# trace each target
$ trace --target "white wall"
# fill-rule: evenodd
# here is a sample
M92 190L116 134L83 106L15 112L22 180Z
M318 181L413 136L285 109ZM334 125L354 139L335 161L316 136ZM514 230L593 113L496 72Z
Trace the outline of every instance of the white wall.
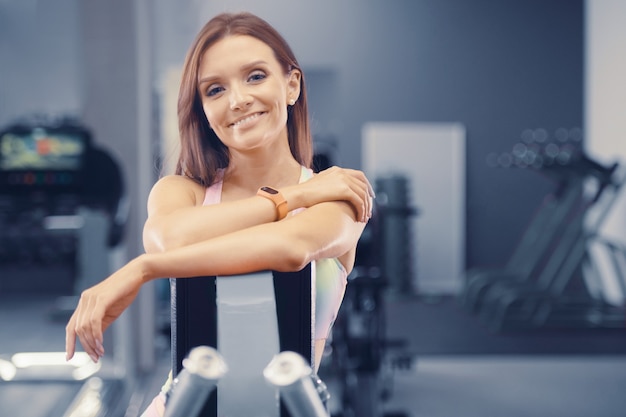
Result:
M586 0L586 47L585 114L586 145L588 152L593 156L607 163L622 159L626 164L626 24L626 2L622 0ZM626 242L626 202L622 197L616 206L606 224L605 232Z
M585 90L585 130L587 151L593 157L607 164L620 161L626 165L626 24L626 3L622 0L586 0L586 32L585 47L586 57ZM626 189L622 191L602 229L602 234L614 240L626 242ZM608 299L617 302L623 302L625 294L608 273L603 275L606 295ZM600 265L607 271L608 262L604 262Z

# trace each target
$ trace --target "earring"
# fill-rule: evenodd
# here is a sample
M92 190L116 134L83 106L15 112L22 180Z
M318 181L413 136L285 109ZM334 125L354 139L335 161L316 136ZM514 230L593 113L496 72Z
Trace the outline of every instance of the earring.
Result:
M290 99L289 104L290 105L292 106L295 105L295 101L296 103L295 99Z

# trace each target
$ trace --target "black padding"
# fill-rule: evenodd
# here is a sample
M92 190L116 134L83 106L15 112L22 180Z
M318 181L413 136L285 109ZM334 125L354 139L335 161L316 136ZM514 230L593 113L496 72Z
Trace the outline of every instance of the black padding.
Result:
M311 281L311 264L297 272L283 272L273 271L274 281L274 289L276 301L276 308L278 319L279 341L281 351L293 351L303 356L311 366L313 360L311 356L312 348L311 344L312 340L311 318L312 312Z
M313 330L311 326L312 309L311 278L311 266L310 264L300 271L288 273L273 271L277 314L278 318L279 339L280 351L292 351L298 353L304 357L311 367L313 363L312 346ZM281 398L280 405L280 417L292 417Z
M192 348L199 346L209 346L217 348L217 316L216 293L216 277L196 277L194 278L170 279L171 297L171 344L173 377L177 375L182 369L182 362ZM212 391L198 417L216 417L217 403L216 389Z

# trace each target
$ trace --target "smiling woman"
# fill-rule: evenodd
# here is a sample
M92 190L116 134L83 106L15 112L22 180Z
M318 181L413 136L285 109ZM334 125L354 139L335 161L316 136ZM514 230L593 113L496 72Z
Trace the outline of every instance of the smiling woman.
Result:
M287 132L285 128L287 121L287 103L295 104L300 92L301 72L297 69L292 69L285 74L283 69L275 58L272 50L268 45L254 37L245 35L229 36L217 43L205 53L200 63L198 88L201 96L202 105L210 126L223 143L228 147L231 153L256 148L275 154L280 154L272 146L288 147Z
M297 271L314 262L316 290L314 369L319 367L324 345L342 301L347 275L353 267L357 242L371 214L373 193L370 183L361 171L332 167L315 175L311 169L312 149L304 76L292 51L282 37L266 21L247 13L218 15L204 26L193 43L185 60L179 96L178 110L181 151L175 174L163 177L154 185L148 200L148 218L144 227L144 244L146 251L97 285L85 291L66 328L67 358L73 357L77 336L85 350L96 363L103 354L103 332L133 301L144 282L163 277L188 278L192 277L245 274L260 271ZM163 415L165 396L159 394L144 415Z

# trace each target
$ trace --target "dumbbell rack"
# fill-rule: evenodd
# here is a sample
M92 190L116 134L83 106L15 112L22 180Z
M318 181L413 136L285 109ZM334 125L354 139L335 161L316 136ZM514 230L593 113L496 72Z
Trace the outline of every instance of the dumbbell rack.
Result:
M590 245L602 245L610 250L614 262L625 253L620 246L601 237L599 230L621 190L626 178L623 167L616 163L606 167L588 156L577 140L545 140L541 141L527 140L516 144L511 152L491 157L491 162L494 167L526 169L539 173L557 184L555 191L547 196L544 203L530 223L508 263L501 269L480 269L468 271L465 284L459 298L460 302L469 312L477 314L492 331L523 328L558 327L624 327L626 316L624 308L607 302L595 288L600 286L597 266L589 251ZM624 275L617 269L617 282L624 288Z

